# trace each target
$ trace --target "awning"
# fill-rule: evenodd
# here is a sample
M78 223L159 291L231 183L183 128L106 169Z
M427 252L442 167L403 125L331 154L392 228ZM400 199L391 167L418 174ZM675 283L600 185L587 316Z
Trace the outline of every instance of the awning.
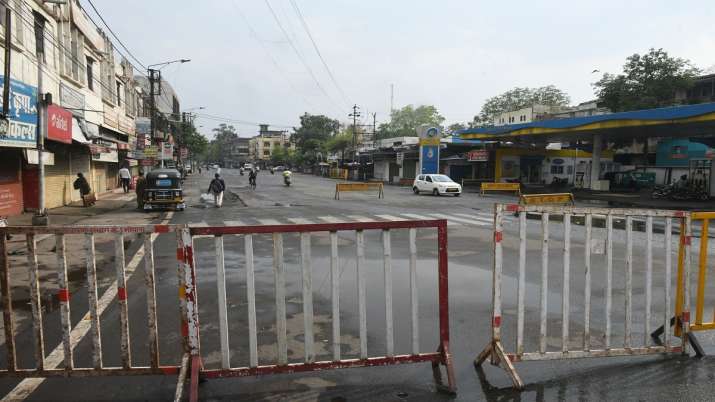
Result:
M77 117L73 117L72 122L72 138L73 142L76 142L82 144L88 144L91 142L87 138L82 128L82 124Z

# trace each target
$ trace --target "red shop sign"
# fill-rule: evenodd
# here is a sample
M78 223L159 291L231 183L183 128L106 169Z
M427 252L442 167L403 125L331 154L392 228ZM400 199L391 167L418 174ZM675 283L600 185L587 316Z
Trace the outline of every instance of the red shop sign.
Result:
M48 125L47 139L56 141L68 144L72 144L72 113L56 105L52 104L47 107Z

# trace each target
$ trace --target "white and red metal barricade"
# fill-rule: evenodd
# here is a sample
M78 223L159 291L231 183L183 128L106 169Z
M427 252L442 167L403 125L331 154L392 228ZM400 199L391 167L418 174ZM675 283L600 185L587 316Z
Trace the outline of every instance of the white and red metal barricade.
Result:
M190 401L198 400L198 378L237 377L355 367L380 366L409 363L431 362L435 381L440 389L455 392L456 386L449 345L447 230L445 220L411 221L245 226L194 227L182 229L180 253L184 258L189 349L191 353L191 384ZM195 288L196 284L195 265L192 256L197 255L191 237L213 237L215 246L221 368L207 369L202 367ZM224 257L224 237L243 234L248 312L249 357L246 366L236 367L230 363L229 333L227 314L226 265ZM417 229L436 229L437 235L438 308L439 312L439 344L435 352L420 352L417 271ZM275 313L276 361L266 364L259 364L256 315L256 286L254 264L254 235L271 235L272 241ZM341 354L340 289L338 258L338 232L351 232L355 234L355 247L359 325L359 357L346 359ZM313 261L311 253L311 237L319 233L328 234L330 241L330 265L332 356L331 360L317 361L314 335L313 280ZM382 240L385 316L385 355L371 357L368 353L367 332L365 231L380 231ZM411 352L407 354L396 354L393 324L391 232L397 230L407 230L409 249L411 344ZM300 255L299 262L302 287L303 331L303 362L290 362L288 358L288 342L286 330L286 265L284 259L284 238L285 234L298 234ZM440 366L446 366L447 384L443 386Z
M680 211L568 207L554 206L528 206L495 204L491 336L491 340L475 361L478 367L489 357L492 364L502 366L510 376L515 388L522 389L524 385L514 366L515 362L526 361L681 353L686 351L689 314L689 303L680 312L681 340L676 344L667 329L662 343L651 338L651 325L657 322L668 328L672 316L671 299L674 285L671 274L673 220L680 222L683 229L690 231L690 214ZM539 303L534 309L526 303L527 279L527 214L540 215L540 272L536 279ZM554 272L549 270L551 245L555 242L560 246L561 268L555 282L560 282L561 311L556 313L561 317L549 317L549 297L554 293ZM518 213L518 234L508 239L515 248L518 259L515 264L505 264L504 245L505 241L504 218ZM505 302L516 306L516 325L508 325L515 342L515 352L505 350L503 330L505 326L503 310ZM662 227L662 243L656 252L660 269L657 273L662 279L657 291L663 295L662 303L654 298L654 223L656 219ZM604 259L598 267L594 267L592 254L594 223L599 220L599 231L603 232ZM516 266L516 272L510 271L509 275L516 277L516 293L505 295L502 291L505 269ZM571 268L572 254L577 251L583 253L583 260L579 262L576 273L584 279L575 292ZM594 323L592 296L595 290L603 299L603 315L597 318L602 321L597 329ZM583 245L572 244L572 219L583 226ZM548 330L550 321L560 321L560 342L550 342ZM625 314L616 321L613 317L615 291L619 296ZM614 242L623 253L624 266L614 266ZM596 273L605 280L599 290L594 288L592 278ZM560 221L564 232L554 234L550 229L555 221ZM643 273L642 282L634 283L634 268ZM689 261L690 244L683 242L685 261ZM572 327L583 324L579 336L574 338ZM624 282L614 283L614 273L617 268ZM635 241L635 220L643 227ZM637 333L643 337L640 343L634 336L634 322L638 324ZM634 305L634 286L638 287L638 307ZM623 237L616 240L614 226L616 219L619 224L618 234ZM571 323L570 318L577 313L583 321ZM535 327L540 330L525 334L525 326ZM660 320L652 314L655 305L661 314ZM595 329L601 333L597 343L592 335ZM633 255L637 250L641 259L637 265ZM529 352L528 345L537 349ZM575 301L579 308L571 308ZM690 238L689 231L683 238ZM639 314L635 318L635 306ZM539 253L532 247L532 253Z

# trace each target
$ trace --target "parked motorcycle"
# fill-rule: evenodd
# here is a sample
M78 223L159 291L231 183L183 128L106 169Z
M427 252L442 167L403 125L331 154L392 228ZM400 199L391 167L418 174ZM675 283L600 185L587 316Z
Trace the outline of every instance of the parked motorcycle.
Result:
M289 187L291 184L292 179L291 178L292 175L290 171L284 171L283 175L284 177L284 182L285 186Z
M658 185L653 188L651 195L651 199L660 199L667 198L671 196L675 190L675 184L670 184L668 185Z

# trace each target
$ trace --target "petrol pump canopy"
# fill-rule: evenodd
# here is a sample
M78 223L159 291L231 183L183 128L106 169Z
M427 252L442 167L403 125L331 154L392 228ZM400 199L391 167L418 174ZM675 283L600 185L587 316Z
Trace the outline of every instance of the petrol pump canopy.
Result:
M594 134L601 134L607 139L621 138L664 137L695 137L715 134L715 103L695 104L624 112L592 116L563 119L545 120L522 124L473 128L461 130L456 133L463 140L477 139L484 140L524 140L531 141L564 142L578 140L590 140Z

